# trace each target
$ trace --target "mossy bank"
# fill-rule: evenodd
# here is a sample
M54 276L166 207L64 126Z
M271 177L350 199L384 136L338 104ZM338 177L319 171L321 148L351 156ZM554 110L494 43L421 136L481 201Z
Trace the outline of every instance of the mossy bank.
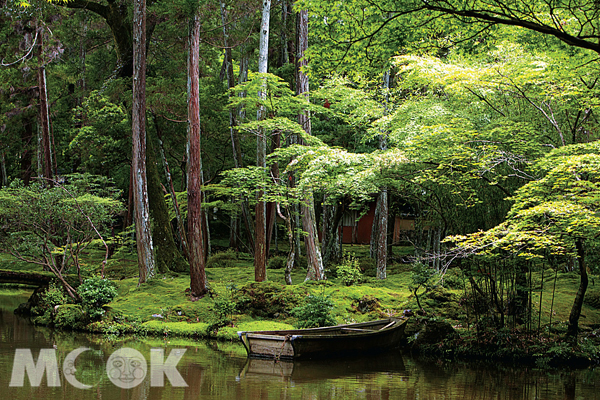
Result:
M329 271L329 280L317 282L304 281L306 271L296 270L292 273L293 285L284 285L284 272L276 262L268 272L268 281L259 283L253 281L250 256L228 254L215 256L207 270L210 287L210 294L192 303L189 293L189 276L185 274L161 274L139 287L135 269L125 264L114 264L105 271L115 291L109 304L91 306L84 302L76 303L60 292L57 285L36 292L37 302L30 309L34 323L53 326L60 329L74 329L102 334L115 339L123 335L149 335L161 337L214 338L224 340L237 340L237 330L289 329L303 325L307 317L298 318L303 307L312 307L327 316L329 323L344 323L359 322L412 313L405 349L444 358L488 359L536 363L541 366L570 365L580 366L597 363L600 358L600 311L600 289L591 284L584 306L580 333L577 340L565 340L566 323L577 286L578 276L573 272L560 272L555 275L539 272L532 273L532 280L540 290L530 292L531 308L536 310L528 320L522 321L507 313L503 328L498 328L497 322L482 312L476 314L468 282L459 269L450 269L439 284L415 291L413 267L407 264L393 264L386 280L380 280L370 276L368 261L361 260L358 274L352 280L342 272ZM549 292L551 285L541 285L550 275L555 285L553 296ZM422 309L417 307L417 295ZM91 275L98 271L90 269Z

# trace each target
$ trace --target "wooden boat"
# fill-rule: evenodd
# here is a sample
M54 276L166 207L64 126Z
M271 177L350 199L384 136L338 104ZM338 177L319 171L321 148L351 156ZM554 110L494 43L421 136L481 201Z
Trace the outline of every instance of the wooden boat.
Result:
M239 331L238 335L245 347L250 357L262 357L280 359L315 358L364 354L397 347L405 336L404 332L407 320L390 318L381 320L319 328L289 330L267 331Z

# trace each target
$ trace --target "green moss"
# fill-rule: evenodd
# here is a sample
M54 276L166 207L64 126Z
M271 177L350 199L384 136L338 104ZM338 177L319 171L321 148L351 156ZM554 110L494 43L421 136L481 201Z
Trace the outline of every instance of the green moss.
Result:
M195 337L205 337L209 336L207 330L209 324L205 323L170 322L154 321L151 321L141 324L146 330L148 334L160 336L166 336Z

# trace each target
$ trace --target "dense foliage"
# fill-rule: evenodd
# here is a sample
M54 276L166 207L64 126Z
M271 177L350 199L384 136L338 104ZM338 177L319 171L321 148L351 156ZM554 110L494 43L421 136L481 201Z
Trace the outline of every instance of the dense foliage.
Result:
M406 261L414 264L411 289L417 300L442 281L449 268L459 267L472 292L465 302L476 315L502 328L511 316L513 324L532 323L532 271L575 269L581 281L569 322L569 333L575 335L587 285L587 274L598 272L598 134L600 30L597 1L545 1L371 0L274 2L269 11L257 0L151 2L148 6L148 53L145 92L147 133L145 161L132 156L132 94L134 61L133 3L126 1L0 1L0 250L53 271L73 297L83 297L62 276L72 268L80 274L80 254L95 240L103 240L130 225L138 202L133 183L147 170L131 170L132 160L148 166L148 184L141 192L150 198L150 220L156 246L166 260L159 261L158 272L183 271L193 257L192 273L208 265L235 267L238 252L268 254L279 231L287 242L286 279L304 256L309 260L307 279L322 279L310 274L316 261L333 271L349 286L364 279L355 260L342 260L340 232L350 219L374 209L370 255L376 262L376 277L384 279L395 218L411 220L403 238L415 251ZM271 314L284 313L279 294L265 296L262 306L249 296L237 305ZM291 21L307 9L309 50L302 58L300 17L296 29ZM188 130L201 133L201 162L191 160ZM327 299L313 299L309 306L326 320ZM193 42L187 24L201 19L200 37ZM268 55L268 73L259 68L258 52ZM194 301L209 290L203 279L204 288L191 288ZM198 53L197 67L188 69L188 56ZM233 309L223 302L221 316L224 322ZM212 246L232 248L209 258ZM270 13L270 26L259 28L261 17ZM323 247L309 244L319 230ZM244 296L257 288L242 286ZM301 88L308 73L311 87ZM45 108L51 121L45 124Z

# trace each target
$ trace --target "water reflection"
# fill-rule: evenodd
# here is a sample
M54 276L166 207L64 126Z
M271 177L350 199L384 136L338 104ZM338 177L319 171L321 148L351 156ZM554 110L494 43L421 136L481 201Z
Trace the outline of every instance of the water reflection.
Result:
M244 349L236 343L205 342L173 339L127 338L117 341L108 341L103 336L68 332L58 332L45 328L31 326L28 321L14 316L11 311L15 303L14 296L6 303L0 295L0 304L8 304L11 309L0 312L0 383L2 398L19 399L126 399L130 400L187 399L345 399L547 399L599 399L600 378L596 370L545 372L527 368L432 362L423 361L398 352L389 352L381 356L352 359L288 362L277 362L270 360L246 359ZM140 384L130 389L121 388L114 384L107 373L107 362L124 347L134 349L149 363L151 348L164 348L165 358L172 349L187 349L177 366L188 387L172 387L165 378L166 387L152 387L148 372ZM23 388L8 387L16 348L31 348L35 360L41 349L55 349L60 369L61 387L48 387L45 377L39 387L31 387L27 378ZM64 364L69 374L91 389L79 389L68 382L63 370ZM82 347L90 348L74 357L67 357L71 352ZM133 377L136 368L130 368Z

